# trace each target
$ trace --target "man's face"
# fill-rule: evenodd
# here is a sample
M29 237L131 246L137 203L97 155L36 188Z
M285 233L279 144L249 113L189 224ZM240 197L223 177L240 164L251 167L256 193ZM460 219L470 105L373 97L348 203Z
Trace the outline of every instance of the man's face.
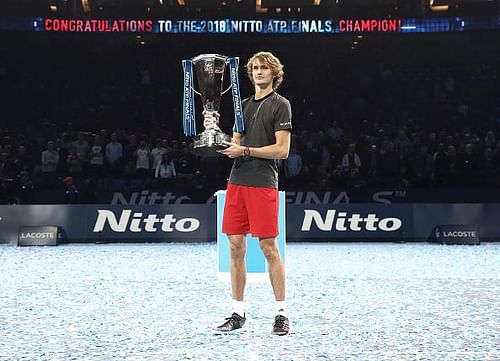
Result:
M270 85L273 81L273 74L272 70L268 64L264 62L257 58L253 63L252 68L252 76L254 84L259 87L264 88Z

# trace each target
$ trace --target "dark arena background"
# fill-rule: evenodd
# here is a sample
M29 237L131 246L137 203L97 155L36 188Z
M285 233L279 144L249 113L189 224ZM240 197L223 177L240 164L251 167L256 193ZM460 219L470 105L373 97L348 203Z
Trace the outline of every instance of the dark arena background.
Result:
M0 13L0 360L420 360L500 360L500 102L500 1L496 0L92 0L1 0ZM291 101L293 129L289 158L280 161L279 188L283 192L281 233L286 240L287 294L292 331L287 338L270 337L272 294L268 285L248 284L249 329L237 335L214 335L213 328L229 310L230 286L217 271L220 237L217 196L225 188L233 160L225 157L201 157L192 153L193 137L183 134L183 61L204 53L240 57L239 82L243 99L254 93L244 67L249 57L260 50L271 51L284 63L284 81L278 92ZM220 128L229 135L235 122L231 94L222 95ZM175 175L163 177L155 170L162 161L175 165ZM204 130L200 97L196 96L197 134Z

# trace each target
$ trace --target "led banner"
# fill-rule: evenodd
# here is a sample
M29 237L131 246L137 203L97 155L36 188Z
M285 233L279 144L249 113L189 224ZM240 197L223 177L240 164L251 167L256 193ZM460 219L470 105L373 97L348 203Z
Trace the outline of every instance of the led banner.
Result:
M500 17L467 18L463 17L423 19L410 18L406 19L375 19L371 18L353 19L191 19L91 19L31 17L27 18L7 17L0 17L0 30L18 30L44 32L96 33L153 33L176 34L241 34L245 33L266 34L331 34L354 33L386 33L447 32L492 29L500 29Z
M374 189L368 188L352 189L334 188L327 191L310 191L304 190L286 191L286 204L338 204L361 203L379 203L383 204L402 203L500 203L500 189L464 189L460 188L446 189ZM143 191L105 193L97 197L96 203L104 203L116 205L161 205L176 204L215 203L215 195L207 195L206 201L194 200L187 194L172 193L167 191L161 192L150 190L141 190ZM50 203L50 199L56 199L52 192L44 198L45 202L39 203Z
M170 33L255 33L276 34L299 33L328 33L351 32L396 32L401 30L402 24L402 19L364 19L360 20L342 19L337 21L331 20L316 20L312 19L298 20L276 20L272 19L258 20L232 20L228 19L214 20L110 20L84 19L56 19L48 18L36 25L42 30L49 32L109 32Z

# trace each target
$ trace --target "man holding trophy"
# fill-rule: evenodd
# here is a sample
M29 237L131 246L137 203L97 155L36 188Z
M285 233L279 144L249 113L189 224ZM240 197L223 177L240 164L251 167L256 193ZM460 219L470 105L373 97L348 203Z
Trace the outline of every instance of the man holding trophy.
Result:
M276 301L276 315L273 326L272 335L286 335L289 331L289 323L285 301L285 269L277 246L278 226L278 160L288 158L291 139L291 109L290 102L275 91L283 81L283 66L277 57L268 52L258 52L249 59L246 65L247 74L255 88L255 94L238 103L239 91L236 61L236 71L229 60L235 115L235 122L232 138L221 132L218 126L219 116L217 111L221 100L214 95L221 95L222 79L223 63L217 64L220 55L200 55L192 60L198 76L198 84L203 89L200 93L204 108L204 123L205 131L195 137L193 152L203 156L224 155L234 160L227 188L222 230L228 236L230 244L230 268L232 292L232 315L215 329L220 332L228 332L240 329L245 325L246 319L244 297L246 278L245 256L246 252L246 235L250 233L259 239L259 244L269 266L269 275ZM190 119L195 109L189 94L190 89L194 90L189 64L183 63L185 72L184 89L184 127L186 135L194 135L195 127ZM206 87L207 79L215 79L216 86Z

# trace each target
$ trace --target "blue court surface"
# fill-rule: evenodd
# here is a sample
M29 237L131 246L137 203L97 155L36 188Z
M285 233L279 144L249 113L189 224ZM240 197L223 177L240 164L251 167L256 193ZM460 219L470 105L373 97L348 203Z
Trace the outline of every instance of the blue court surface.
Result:
M74 244L51 247L18 248L11 245L0 245L0 360L344 360L500 360L500 244L494 243L477 246L445 246L422 243L395 244L389 243L288 243L287 248L287 273L288 303L292 328L289 336L282 337L270 335L274 312L274 301L269 283L252 283L247 286L248 327L242 333L215 335L212 328L221 322L230 312L230 284L220 280L217 274L217 248L215 243L161 243L157 244Z

